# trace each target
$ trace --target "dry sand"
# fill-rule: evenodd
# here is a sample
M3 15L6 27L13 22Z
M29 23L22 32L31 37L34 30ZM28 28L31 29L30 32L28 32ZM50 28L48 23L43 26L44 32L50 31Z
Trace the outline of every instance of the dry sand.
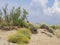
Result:
M45 31L43 29L38 29L38 33L37 34L32 34L30 41L28 45L60 45L60 39L58 39L57 37L46 31ZM7 37L10 34L15 32L15 30L12 31L0 31L0 45L18 45L13 43L11 43L7 41ZM45 33L41 33L41 32L45 32ZM50 35L51 35L51 36ZM51 37L52 36L52 37Z
M15 32L17 30L5 31L1 31L0 29L0 45L16 45L18 44L11 43L7 41L7 39L8 35L9 35Z
M28 45L60 45L60 39L57 38L56 36L52 35L51 33L47 32L46 31L43 31L43 29L38 29L38 34L34 34L31 36L31 39ZM48 36L48 35L51 35L52 37ZM41 33L41 32L45 32L45 33ZM47 36L46 34L48 34ZM45 33L46 33L46 34Z

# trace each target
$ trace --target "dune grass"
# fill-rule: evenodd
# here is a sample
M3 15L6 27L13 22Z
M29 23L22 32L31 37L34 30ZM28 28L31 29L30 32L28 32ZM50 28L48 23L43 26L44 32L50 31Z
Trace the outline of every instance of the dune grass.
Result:
M8 36L8 41L13 43L22 44L20 45L24 44L24 45L28 43L29 43L31 32L29 29L25 28L19 28L16 33Z

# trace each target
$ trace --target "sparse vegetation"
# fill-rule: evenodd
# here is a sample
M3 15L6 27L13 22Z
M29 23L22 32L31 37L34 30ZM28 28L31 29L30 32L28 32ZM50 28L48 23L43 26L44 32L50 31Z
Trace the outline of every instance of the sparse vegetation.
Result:
M8 31L11 30L15 29L16 31L16 32L8 36L8 42L15 43L17 43L19 45L25 45L30 42L28 41L32 38L30 37L31 35L32 34L37 34L38 33L37 29L40 29L38 28L43 29L44 29L44 31L48 32L46 33L42 31L42 33L46 34L47 36L52 37L52 34L58 36L56 37L60 38L60 25L45 25L47 24L34 25L27 20L27 17L28 13L25 9L21 9L20 7L15 8L14 6L11 10L8 10L7 4L6 6L1 9L0 10L0 29L5 30L7 31L8 29ZM39 33L40 33L40 32L39 31ZM49 34L48 35L48 33L49 33ZM51 35L50 36L50 34L51 34ZM0 36L0 38L1 38L1 37Z
M31 35L32 34L30 30L26 28L20 28L19 30L18 28L17 34L21 33L28 37L29 39Z
M43 24L39 27L42 29L45 29L49 32L53 34L54 34L54 29L49 26L45 24Z
M23 44L27 44L28 43L30 39L31 31L29 29L25 28L20 28L22 29L18 29L18 32L17 30L16 34L9 35L8 37L8 41L14 43Z
M42 29L46 29L49 30L49 27L45 24L41 24L40 28Z
M57 26L56 25L52 25L49 27L55 30L57 29Z
M26 23L28 23L24 20L27 20L27 16L28 12L24 9L22 11L20 7L15 8L14 6L9 12L7 5L1 9L0 12L0 26L4 26L2 27L7 26L7 29L9 26L9 29L14 26L17 26L22 27L26 26Z
M37 28L35 26L31 24L29 24L29 28L33 34L37 34L38 32L37 33Z

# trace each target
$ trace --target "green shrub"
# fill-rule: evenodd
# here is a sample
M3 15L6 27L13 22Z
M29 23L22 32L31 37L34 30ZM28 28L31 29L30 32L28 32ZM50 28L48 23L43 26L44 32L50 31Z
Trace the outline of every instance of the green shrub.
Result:
M9 41L8 39L9 42L18 43L28 43L29 42L29 38L26 36L22 34L17 34L9 36Z
M40 27L41 29L45 29L49 30L49 28L46 24L42 24Z
M49 30L48 31L54 35L56 35L54 33L54 29L50 27L49 26Z
M39 29L40 26L38 25L34 26L37 28L35 29Z
M53 34L54 36L54 29L49 26L48 26L44 24L43 24L39 27L42 29L46 29L48 32Z
M24 43L20 43L22 44L17 44L20 45L28 45Z
M54 30L59 29L60 29L60 25L53 25L49 27L53 28Z
M31 32L29 29L25 28L20 28L20 30L19 28L17 32L18 34L21 33L29 38L30 38Z
M29 23L29 28L33 34L36 34L37 33L37 29L34 25L30 24Z
M31 33L29 29L23 28L19 28L21 29L17 29L19 30L14 34L8 36L8 41L14 43L23 44L27 44L29 42Z
M17 42L17 38L15 34L10 35L8 37L8 41L11 42L16 43Z
M60 29L60 25L57 25L57 29Z
M53 25L49 27L52 27L50 28L57 29L57 26Z

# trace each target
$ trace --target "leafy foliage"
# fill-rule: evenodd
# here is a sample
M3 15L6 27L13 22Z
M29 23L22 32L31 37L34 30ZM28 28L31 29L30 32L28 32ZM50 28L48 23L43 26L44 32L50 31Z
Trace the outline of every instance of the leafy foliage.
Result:
M15 8L14 6L9 12L7 5L1 9L0 12L0 25L3 26L17 26L24 27L25 25L25 19L27 19L27 16L28 12L24 9L23 8L23 12L20 7Z

